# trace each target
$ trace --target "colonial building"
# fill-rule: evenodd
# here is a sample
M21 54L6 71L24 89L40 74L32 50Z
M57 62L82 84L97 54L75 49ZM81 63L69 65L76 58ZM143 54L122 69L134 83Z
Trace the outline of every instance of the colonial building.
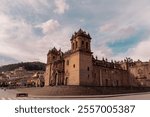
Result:
M115 62L114 61L108 62L108 60L103 58L102 60L97 60L99 59L93 57L93 53L91 50L91 40L92 40L91 36L81 29L79 31L74 33L71 38L70 40L71 44L71 49L68 51L64 53L60 50L57 50L55 47L48 52L47 57L47 63L45 77L45 86L62 85L70 85L91 86L137 86L138 84L137 79L145 78L145 76L140 77L136 76L136 68L132 67L129 61ZM141 69L145 69L144 67ZM141 72L140 69L139 72Z
M129 67L130 73L135 79L137 81L137 85L140 86L149 87L150 85L150 61L148 62L143 62L139 60L137 61L132 62L132 65Z
M18 87L25 86L36 86L34 87L44 86L44 71L27 71L24 67L21 67L17 68L13 71L7 71L0 74L0 86L3 85L13 86L15 87L20 86Z

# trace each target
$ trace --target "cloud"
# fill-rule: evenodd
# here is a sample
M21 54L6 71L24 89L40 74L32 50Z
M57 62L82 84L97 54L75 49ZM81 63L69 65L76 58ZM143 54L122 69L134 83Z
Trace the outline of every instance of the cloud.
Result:
M49 4L48 5L48 0L22 0L22 3L25 3L27 5L37 9L38 8L41 6L43 6L47 7ZM19 1L21 0L17 0Z
M106 47L101 49L104 49L112 51L109 53L108 54L107 50L105 55L110 56L114 57L112 58L122 59L127 56L129 57L130 56L134 58L135 59L139 59L137 58L144 60L148 59L149 54L147 52L150 48L148 47L146 43L150 44L148 40L150 28L150 22L148 19L150 18L150 14L148 12L150 9L150 7L147 5L150 3L148 0L144 0L142 1L128 1L123 4L118 2L118 7L115 7L115 9L113 4L111 8L113 9L111 14L112 14L110 18L109 17L110 14L108 14L108 18L107 18L103 21L101 21L99 26L98 29L98 34L96 37L98 41L96 43L96 48L103 45ZM119 44L118 41L123 42L127 45L122 45L123 47L120 46L120 51L121 49L121 48L125 48L126 51L121 51L123 52L118 53L118 51L113 51L114 50L112 49L116 47L109 47L109 43L114 43L113 45ZM119 46L115 49L118 49L119 51ZM133 44L133 40L137 42L135 42ZM101 56L101 53L98 55ZM105 9L105 11L109 11L107 10ZM103 17L105 16L107 15L103 15ZM145 42L145 46L144 48L144 44ZM133 45L130 44L132 43ZM99 37L99 41L98 39Z
M137 27L135 27L127 23L126 25L122 24L118 22L119 23L115 23L110 21L111 22L105 23L106 24L100 26L99 31L98 33L102 40L103 44L107 44L109 42L113 43L119 40L123 40L127 39L132 36L138 31Z
M60 25L58 21L56 20L51 19L41 24L36 26L38 28L42 28L44 34L45 34L55 31Z
M61 25L57 22L59 21L53 20L51 19L41 24L39 24L43 30L44 34L42 37L35 34L34 31L34 30L36 26L29 24L23 20L16 20L6 16L7 15L1 15L0 17L1 19L0 24L2 28L0 30L0 39L1 37L0 44L0 55L6 56L10 58L12 58L17 61L33 61L38 60L44 62L46 62L46 55L49 49L53 47L62 48L62 50L66 50L65 51L69 49L69 39L70 39L69 35L72 30L70 27L59 27L59 31L57 28Z
M70 45L70 40L72 32L74 31L73 28L69 27L71 26L66 26L64 27L60 25L59 28L57 28L51 32L51 31L48 32L44 34L44 35L38 42L39 48L43 47L43 44L46 51L47 53L48 49L55 47L58 49L60 48L64 51L68 50L69 49L70 49L71 43ZM70 46L68 46L69 44Z
M150 55L149 51L150 47L149 44L150 46L150 37L146 38L140 39L142 40L138 42L136 42L138 43L130 48L127 48L127 50L125 52L119 53L114 56L112 56L113 59L118 60L122 60L127 57L129 57L136 61L137 60L139 59L143 61L149 61L150 59Z
M56 7L54 11L55 13L62 14L66 11L64 10L68 10L69 8L69 4L66 3L66 0L55 0L54 2Z
M1 61L0 65L5 64L17 62L28 61L39 61L46 62L46 56L49 49L53 47L62 48L62 50L68 50L69 48L68 44L70 44L69 42L70 37L69 36L70 32L73 32L71 27L66 25L65 27L62 27L58 21L53 19L50 19L45 22L41 22L34 24L33 24L23 17L14 17L11 15L4 12L0 12L0 26L1 24L0 33L0 61ZM42 30L43 34L44 35L38 34L36 34L40 32L36 32L37 28Z
M15 0L12 2L9 1L11 0L1 0L1 4L0 11L6 11L4 12L8 11L7 12L12 10L13 9L14 11L15 7L17 10L18 8L24 10L22 9L27 10L23 8L26 8L24 7L28 8L32 8L37 11L41 10L41 7L46 7L46 8L51 5L49 4L48 0Z
M92 48L92 50L94 53L93 54L94 56L98 56L99 59L102 59L104 57L110 59L111 59L112 55L112 52L110 48L109 48L105 45L99 45L101 46L96 46Z
M143 41L142 41L139 43L134 47L129 49L126 53L126 55L130 56L132 58L138 60L136 59L147 60L149 61L150 59L150 51L149 53L150 47L150 36L147 40Z
M100 32L105 33L106 32L110 32L114 30L114 28L115 28L119 27L115 24L111 23L106 23L108 24L103 24L105 25L100 26Z
M4 14L1 14L0 17L0 19L3 19L0 22L0 24L2 28L0 30L0 41L1 45L0 46L0 54L1 54L12 57L17 60L25 60L24 58L25 56L30 59L32 58L31 56L33 51L32 48L29 47L32 46L30 47L34 46L32 45L35 39L39 38L33 34L32 30L32 26L26 22L22 19L18 20L11 18Z
M12 63L11 64L19 62L17 60L8 56L2 55L0 55L0 65L4 65L8 64Z
M9 0L1 0L0 11L0 51L0 60L7 58L11 58L5 60L12 62L10 59L14 61L30 61L39 60L45 62L48 50L54 46L58 48L62 48L63 51L70 49L70 38L73 32L77 30L81 27L82 28L90 33L92 37L92 50L94 54L100 57L119 58L123 58L127 56L130 56L136 59L140 58L144 60L144 58L148 58L149 54L148 52L149 48L148 44L150 44L149 38L150 26L150 15L149 13L150 9L149 4L150 4L149 0L135 1L126 0L122 1L118 0L115 1L97 0L94 2L90 0L82 1L73 0L69 1L65 0L57 0L53 1L49 0L16 0L12 2ZM59 14L63 14L65 15L57 15ZM117 46L118 43L121 46ZM67 10L67 14L64 14L66 12Z
M73 30L69 27L71 26L65 25L63 28L58 21L51 18L49 20L47 16L52 14L54 12L51 12L45 16L44 17L40 17L42 12L44 15L46 10L53 8L49 1L47 0L31 0L33 1L27 0L17 0L13 2L9 2L9 0L2 0L1 3L2 3L0 9L0 26L1 24L0 33L0 62L1 60L0 66L1 64L5 64L12 63L18 61L18 62L27 61L33 61L38 60L44 62L46 62L46 57L48 50L54 46L59 48L63 46L65 51L65 49L69 49L68 46L69 41L70 37L68 37L69 33ZM62 3L62 8L58 7L59 8L58 12L62 13L69 8L65 1L59 1L61 2L56 2L57 4ZM35 16L36 18L41 20L35 20Z

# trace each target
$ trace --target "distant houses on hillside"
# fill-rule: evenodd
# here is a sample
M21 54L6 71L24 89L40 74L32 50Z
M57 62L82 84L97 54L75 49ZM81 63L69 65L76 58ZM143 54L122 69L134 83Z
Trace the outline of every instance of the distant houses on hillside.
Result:
M1 86L17 87L40 87L44 86L44 71L38 70L27 71L24 67L20 67L12 71L1 72L3 73L0 74L0 86L3 87Z

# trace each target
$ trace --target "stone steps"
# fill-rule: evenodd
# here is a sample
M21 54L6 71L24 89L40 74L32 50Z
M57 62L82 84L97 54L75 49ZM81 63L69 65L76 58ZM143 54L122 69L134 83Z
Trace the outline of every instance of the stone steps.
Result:
M26 92L32 95L38 95L49 96L53 96L70 95L98 95L113 94L128 93L141 92L146 91L150 91L150 88L140 88L134 87L136 88L131 87L133 88L125 87L98 87L82 86L54 86L52 87L35 88L27 88L19 89L19 91L24 92Z

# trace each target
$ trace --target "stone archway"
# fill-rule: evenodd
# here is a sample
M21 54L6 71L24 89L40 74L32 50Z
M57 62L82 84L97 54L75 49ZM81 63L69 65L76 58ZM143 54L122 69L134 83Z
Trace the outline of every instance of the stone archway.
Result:
M68 83L68 77L65 78L65 83L63 84L67 85Z
M58 73L56 71L54 78L55 82L54 80L54 85L58 86L57 85L59 84Z
M108 86L108 79L105 79L105 86Z

